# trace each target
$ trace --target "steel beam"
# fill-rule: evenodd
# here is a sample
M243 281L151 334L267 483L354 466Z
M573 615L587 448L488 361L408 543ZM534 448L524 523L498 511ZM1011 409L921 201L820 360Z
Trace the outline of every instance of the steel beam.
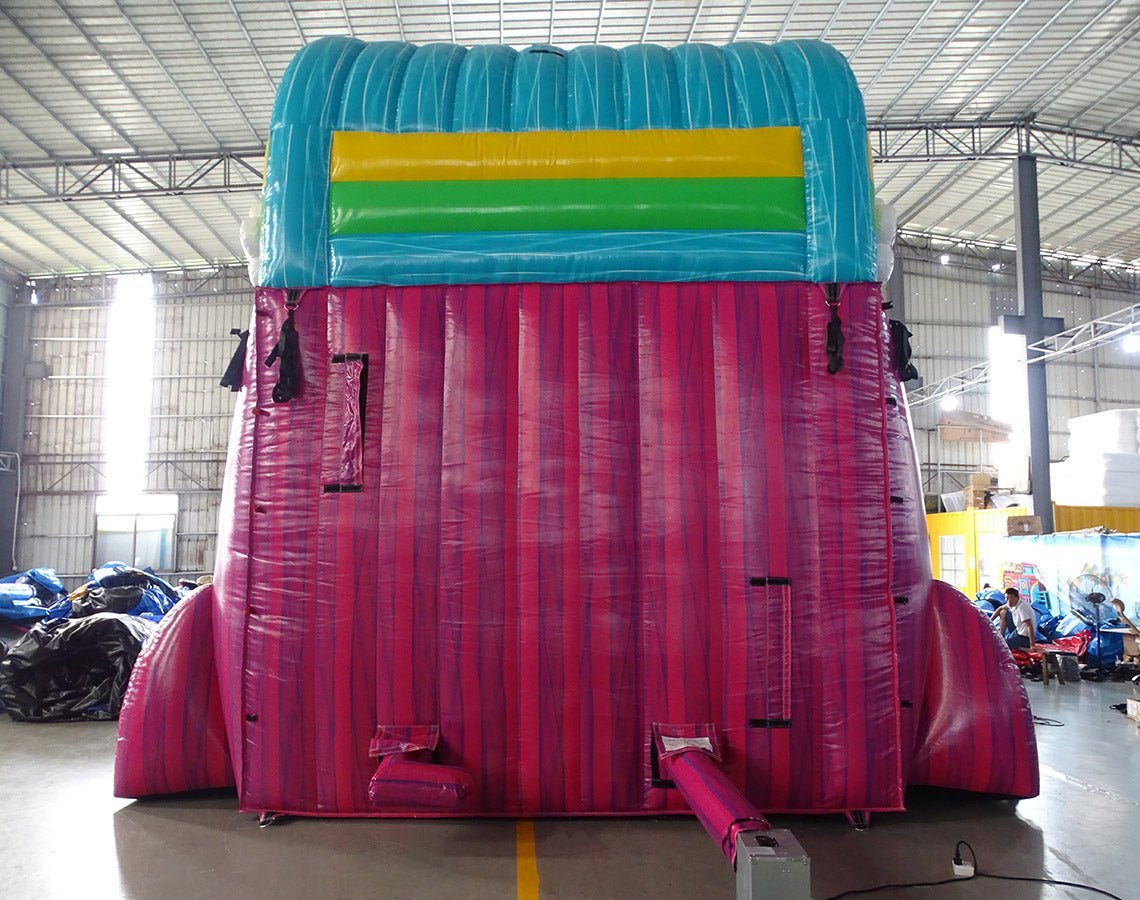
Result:
M1044 338L1027 349L1028 363L1043 363L1062 357L1071 356L1105 344L1114 342L1132 334L1140 334L1140 303Z
M886 121L869 123L868 129L874 162L961 162L965 160L1010 159L1031 155L1045 161L1070 167L1140 176L1140 139L1019 119L1002 121L958 122L900 122Z
M1037 188L1037 160L1031 155L1021 155L1016 162L1014 172L1015 223L1017 238L1017 278L1019 302L1027 345L1036 344L1046 337L1041 270L1040 227ZM1047 370L1045 365L1027 366L1029 420L1031 488L1034 504L1034 512L1041 520L1044 533L1052 533L1054 525L1050 477L1050 451Z
M21 205L62 201L107 200L151 196L164 196L200 193L250 192L260 189L262 178L263 147L200 153L97 157L85 159L23 163L9 162L0 164L0 205Z
M995 262L1004 265L1015 261L1015 246L998 241L940 235L906 229L899 231L896 241L896 255L907 254L920 259L933 259L945 252L959 258L954 261L988 268ZM1044 272L1060 281L1097 287L1111 287L1118 290L1140 293L1140 268L1086 255L1055 250L1043 251L1042 266Z
M1049 334L1038 341L1027 345L1027 364L1033 367L1064 357L1071 357L1119 340L1130 334L1140 334L1140 303L1053 334ZM988 383L990 376L990 364L987 360L908 393L908 403L911 408L917 408L938 401L944 397L968 392ZM1024 319L1019 317L1003 317L1004 321L1017 320L1016 331L1021 334ZM1045 317L1046 331L1051 320Z
M946 377L939 381L924 385L912 392L908 392L908 406L913 409L941 400L945 397L966 393L989 382L991 373L991 365L989 361L985 361Z
M261 188L264 147L251 146L198 152L95 156L80 159L7 161L0 165L0 205L103 200L202 193L252 192ZM1140 138L1130 138L1020 120L965 123L945 122L872 122L868 131L874 161L881 163L922 162L931 163L991 159L1014 159L1028 154L1054 164L1097 171L1140 176Z
M703 10L705 0L698 0L685 40L686 43L692 42L695 31L698 24L700 15Z

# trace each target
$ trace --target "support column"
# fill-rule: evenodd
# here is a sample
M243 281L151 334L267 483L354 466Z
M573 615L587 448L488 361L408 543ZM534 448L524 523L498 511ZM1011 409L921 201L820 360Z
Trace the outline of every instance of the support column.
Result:
M1036 158L1030 154L1017 157L1014 175L1014 186L1018 295L1026 342L1029 346L1043 339L1046 335L1041 274L1041 257ZM1046 364L1027 364L1031 484L1035 515L1040 516L1044 533L1053 533L1054 523L1050 477L1050 446Z
M21 293L16 286L0 281L0 305L4 306L5 320L2 338L4 343L0 354L2 377L0 381L0 451L19 453L23 451L26 385L25 367L28 353L27 306L19 303ZM15 537L19 472L15 465L0 466L0 576L8 575L19 562L12 559Z

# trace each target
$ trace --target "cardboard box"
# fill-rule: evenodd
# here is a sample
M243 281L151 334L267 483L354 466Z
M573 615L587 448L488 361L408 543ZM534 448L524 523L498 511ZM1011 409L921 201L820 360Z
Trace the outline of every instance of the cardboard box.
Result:
M974 473L969 476L968 488L988 490L995 489L998 485L998 481L996 476L985 473Z
M1029 516L1011 516L1007 518L1007 535L1041 535L1043 532L1041 518L1035 515Z
M1128 717L1140 724L1140 700L1133 698L1126 698L1126 713Z
M986 505L986 501L988 493L987 489L969 487L964 492L965 509L984 509Z

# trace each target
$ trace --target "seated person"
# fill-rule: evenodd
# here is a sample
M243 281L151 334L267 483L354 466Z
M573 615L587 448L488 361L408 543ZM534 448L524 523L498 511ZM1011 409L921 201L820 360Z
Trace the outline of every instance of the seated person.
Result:
M1010 587L1005 592L1006 603L992 613L991 620L1000 620L1000 632L1004 635L1009 649L1027 649L1031 651L1036 648L1036 615L1030 603L1022 599L1017 589Z

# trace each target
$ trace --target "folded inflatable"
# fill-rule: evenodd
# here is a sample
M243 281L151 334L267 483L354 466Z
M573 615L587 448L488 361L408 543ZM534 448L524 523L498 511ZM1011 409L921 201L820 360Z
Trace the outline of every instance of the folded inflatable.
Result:
M926 784L1023 797L1038 791L1036 750L1028 704L1010 655L985 618L953 589L931 580L915 451L877 277L873 194L862 96L844 59L822 43L553 48L423 46L326 38L304 47L284 74L269 137L254 309L227 470L215 583L174 607L137 664L121 719L115 791L126 797L236 784L241 810L330 816L655 814L693 809L730 855L735 831L764 827L761 812L901 810L907 785Z

